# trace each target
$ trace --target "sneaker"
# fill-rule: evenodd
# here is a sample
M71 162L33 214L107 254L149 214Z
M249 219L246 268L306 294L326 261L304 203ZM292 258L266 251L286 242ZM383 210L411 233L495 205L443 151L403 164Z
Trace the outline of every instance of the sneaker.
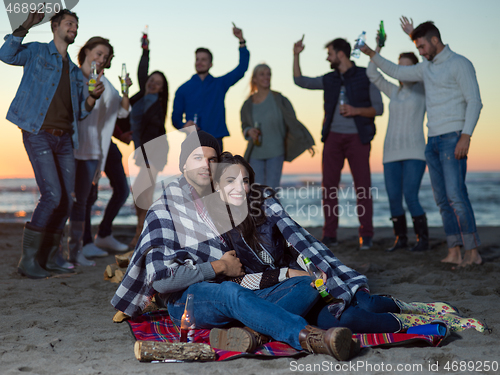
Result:
M345 327L336 327L324 330L311 326L306 326L306 328L300 331L299 337L299 341L303 349L316 354L328 354L340 361L344 361L349 359L351 355L356 355L359 351L359 341L353 342L351 330Z
M324 236L321 241L322 243L328 247L334 247L338 245L338 242L336 237L334 237Z
M111 235L104 237L104 238L97 235L96 235L94 243L98 247L107 249L119 252L123 252L128 250L128 246L122 243L117 240Z
M269 341L267 337L247 327L243 328L237 327L227 329L213 328L210 332L209 338L211 347L217 349L238 352L252 352L264 343Z
M82 251L83 255L87 258L100 257L105 257L109 255L108 252L105 251L96 246L94 243L89 243L84 246L83 247Z
M367 250L371 249L373 245L372 241L372 237L360 237L360 250Z

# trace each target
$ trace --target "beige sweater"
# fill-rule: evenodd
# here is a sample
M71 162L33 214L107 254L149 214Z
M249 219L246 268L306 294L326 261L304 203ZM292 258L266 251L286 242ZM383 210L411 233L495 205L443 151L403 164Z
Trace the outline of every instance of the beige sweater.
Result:
M400 66L391 62L377 54L371 59L382 71L392 77L402 81L416 82L422 81L425 87L427 115L428 119L428 137L436 136L456 131L461 131L465 134L472 135L480 114L482 106L478 84L474 68L471 62L463 56L455 53L447 46L431 61L425 60L421 63L411 66Z

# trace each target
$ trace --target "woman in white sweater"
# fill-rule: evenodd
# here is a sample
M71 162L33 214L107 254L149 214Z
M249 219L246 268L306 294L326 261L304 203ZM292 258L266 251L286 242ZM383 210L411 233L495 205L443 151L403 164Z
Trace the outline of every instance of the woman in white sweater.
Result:
M418 194L422 178L426 167L425 156L425 140L423 130L423 123L425 112L425 93L422 83L408 82L399 82L399 86L387 81L377 69L374 63L370 62L366 72L368 77L373 84L390 99L389 110L389 119L385 141L383 158L385 183L390 205L391 217L396 238L394 245L386 251L391 251L408 247L406 218L403 206L403 195L413 220L414 231L417 237L417 243L410 251L423 251L428 249L428 227L425 213L419 201ZM411 52L399 54L399 65L413 65L418 63L418 58ZM381 47L377 47L378 52Z
M95 247L92 252L85 253L82 248L87 200L97 173L99 175L105 163L117 117L123 118L127 116L130 109L129 99L126 92L121 96L104 75L100 79L105 87L105 91L96 104L92 112L83 120L78 122L79 147L75 152L76 166L75 181L75 200L70 217L70 227L68 241L69 257L70 263L86 266L96 265L93 261L87 259L86 256L105 256L109 254ZM113 48L107 39L99 37L93 37L86 42L79 52L78 59L84 77L88 79L92 62L96 62L97 74L101 73L105 68L109 68L113 54ZM127 77L127 85L131 84Z

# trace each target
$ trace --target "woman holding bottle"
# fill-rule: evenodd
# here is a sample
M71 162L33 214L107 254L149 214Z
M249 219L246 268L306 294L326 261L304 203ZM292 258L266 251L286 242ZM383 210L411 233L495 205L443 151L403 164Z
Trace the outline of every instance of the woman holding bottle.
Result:
M314 153L314 140L304 125L297 120L294 110L289 100L281 94L270 89L271 69L265 64L259 64L254 68L250 84L250 96L245 102L241 110L242 131L244 136L249 142L244 158L248 161L255 171L256 182L277 189L280 185L281 174L284 160L290 162L306 150L310 150L312 156Z
M143 51L138 70L138 78L140 91L130 99L132 110L128 119L135 149L134 157L136 165L140 168L139 172L132 185L132 189L138 221L135 235L129 246L134 248L142 231L147 211L152 203L157 174L165 167L167 161L168 145L166 138L165 123L167 111L168 95L168 83L164 74L159 71L155 71L148 75L149 65L149 40L145 39L141 42Z
M409 250L414 251L421 251L428 250L428 229L426 215L419 201L418 195L423 175L426 167L425 156L425 140L423 130L423 123L425 112L425 92L422 83L416 82L400 82L396 85L386 80L378 70L373 62L370 62L366 71L367 76L374 85L390 99L389 110L389 120L385 140L383 158L385 185L389 199L390 210L396 239L394 245L386 250L391 252L408 246L406 217L403 205L403 195L413 220L414 231L417 237L417 244ZM413 52L400 53L399 60L399 65L414 65L418 63L418 59ZM377 37L377 53L381 50L379 43L379 37Z
M87 203L96 173L100 173L99 165L105 162L111 142L111 138L117 117L126 117L129 111L129 99L127 93L123 93L123 98L103 74L101 78L106 90L96 104L92 112L78 124L79 148L74 151L76 162L75 200L70 217L69 235L68 239L69 261L82 266L93 266L95 262L88 260L83 252L82 243L85 224ZM100 37L93 37L79 50L78 59L84 77L88 79L92 74L101 74L105 69L110 67L113 56L113 48L107 39ZM86 256L106 256L106 252L97 248L92 251L87 251ZM132 83L127 78L127 87Z

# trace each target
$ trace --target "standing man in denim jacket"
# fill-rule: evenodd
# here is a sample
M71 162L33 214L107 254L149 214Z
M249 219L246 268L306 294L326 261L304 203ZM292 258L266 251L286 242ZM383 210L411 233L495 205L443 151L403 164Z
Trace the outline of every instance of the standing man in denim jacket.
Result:
M209 73L213 58L212 54L207 48L198 48L195 53L195 64L196 74L188 81L179 87L174 98L172 117L172 124L178 129L186 128L195 125L197 129L201 129L215 137L219 144L219 148L223 151L222 138L229 135L226 123L224 102L227 91L243 77L248 68L249 62L249 52L241 29L234 27L232 32L239 41L239 64L234 70L220 77L214 77ZM185 114L185 121L182 120Z
M75 13L65 9L55 14L51 19L51 27L55 38L49 43L22 43L30 28L41 22L45 15L41 9L36 12L30 13L26 21L10 35L5 38L5 42L0 49L0 60L10 65L23 66L24 72L20 86L7 114L7 119L22 129L23 142L34 171L36 180L41 196L32 216L31 222L26 223L23 234L22 255L18 268L18 272L31 278L44 278L50 276L50 272L61 273L71 271L57 265L55 259L65 223L71 210L75 176L75 165L73 149L78 147L77 121L87 116L104 90L103 84L98 81L94 90L89 96L81 71L71 60L67 52L68 45L73 43L77 35L78 19Z

